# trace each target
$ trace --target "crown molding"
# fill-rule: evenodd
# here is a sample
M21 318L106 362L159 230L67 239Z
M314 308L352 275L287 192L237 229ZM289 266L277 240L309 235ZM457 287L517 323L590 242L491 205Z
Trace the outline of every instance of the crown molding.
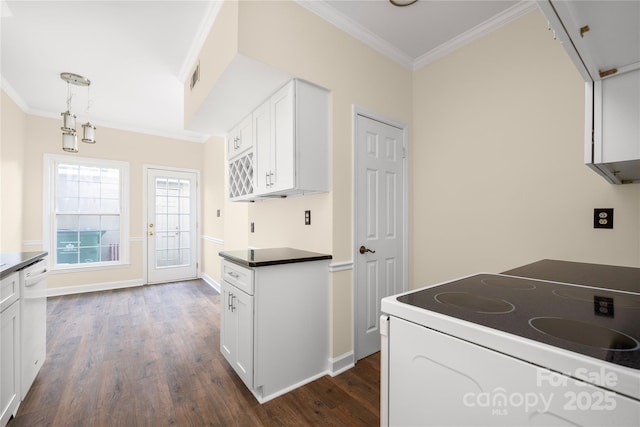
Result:
M323 1L294 0L298 4L355 38L361 41L406 68L415 70L435 61L442 57L522 16L537 8L535 1L529 0L523 0L513 6L462 34L415 59L397 48L354 21L343 15Z
M378 36L354 21L340 13L323 1L295 0L296 3L350 35L356 39L366 44L409 70L413 68L413 58Z
M413 66L414 71L437 60L470 43L486 35L511 22L518 18L527 14L533 10L538 8L536 2L529 0L523 0L475 27L422 55L415 60Z

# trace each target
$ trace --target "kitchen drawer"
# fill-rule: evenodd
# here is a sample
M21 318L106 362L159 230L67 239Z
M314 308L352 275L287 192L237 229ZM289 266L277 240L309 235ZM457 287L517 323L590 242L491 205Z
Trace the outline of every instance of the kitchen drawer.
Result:
M250 268L247 268L231 262L224 260L222 262L222 274L223 280L245 292L250 295L253 295L254 291L254 270Z
M20 294L19 279L19 274L20 273L16 272L2 279L0 283L0 312L4 311L7 308L15 301L19 299Z

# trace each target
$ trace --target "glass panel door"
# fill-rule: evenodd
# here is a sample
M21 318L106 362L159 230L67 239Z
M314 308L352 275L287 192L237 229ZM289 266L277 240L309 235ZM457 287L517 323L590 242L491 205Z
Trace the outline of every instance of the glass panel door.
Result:
M148 187L147 242L147 273L149 283L155 283L188 279L197 277L197 247L196 212L197 206L196 177L195 173L152 169L148 169L147 183Z

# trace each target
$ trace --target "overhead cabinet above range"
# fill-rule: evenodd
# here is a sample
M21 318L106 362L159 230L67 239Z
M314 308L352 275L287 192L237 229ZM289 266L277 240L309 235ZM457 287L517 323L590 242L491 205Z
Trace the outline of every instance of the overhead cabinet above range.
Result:
M227 135L227 157L229 161L229 197L235 201L249 201L259 199L329 191L329 98L328 91L305 81L294 79L288 83L260 105ZM246 142L250 136L251 144Z
M615 184L640 182L640 1L570 1L542 0L537 2L547 18L555 36L562 44L586 82L585 111L585 163L610 182Z

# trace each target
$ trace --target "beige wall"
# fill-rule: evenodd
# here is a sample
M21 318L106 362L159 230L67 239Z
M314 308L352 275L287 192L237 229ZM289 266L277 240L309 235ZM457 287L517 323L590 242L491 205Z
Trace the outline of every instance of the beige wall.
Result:
M130 182L130 235L133 240L129 242L130 252L130 266L124 268L104 269L98 275L94 272L81 272L49 275L48 284L50 288L104 283L138 281L143 278L143 239L146 232L143 228L143 165L149 165L202 170L204 144L196 143L107 128L99 127L96 135L97 143L93 145L80 143L77 156L126 161L129 163ZM62 155L60 135L60 125L59 120L27 115L27 128L25 144L24 181L23 189L24 205L23 225L24 233L23 238L28 241L42 241L43 237L42 225L43 181L43 154L48 153ZM43 246L29 246L26 250L40 250Z
M480 271L497 272L546 258L634 266L640 265L640 185L614 186L583 165L584 84L564 50L547 29L547 20L537 10L414 73L414 130L411 148L413 226L411 230L411 287L416 287ZM611 230L593 230L593 208L610 207L615 209L615 228Z
M202 204L202 232L203 236L202 249L202 273L221 284L220 263L219 252L224 250L225 224L225 218L227 214L225 207L225 169L223 165L226 163L225 157L224 138L213 137L204 144L203 149L202 192L203 197ZM220 217L216 216L220 209Z
M4 91L0 91L0 125L1 129L0 142L0 247L0 252L18 252L22 250L23 208L23 193L24 143L26 136L26 116Z

